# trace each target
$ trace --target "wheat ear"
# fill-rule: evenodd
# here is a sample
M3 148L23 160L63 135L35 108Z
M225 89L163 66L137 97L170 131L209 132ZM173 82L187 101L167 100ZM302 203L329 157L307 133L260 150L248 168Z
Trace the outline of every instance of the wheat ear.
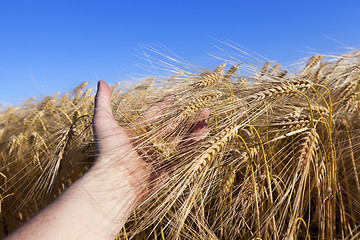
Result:
M198 87L205 87L216 84L221 80L223 76L223 72L222 71L225 66L225 64L221 64L212 72L208 73L204 73L200 74L200 80L196 82L195 83L194 85Z
M194 160L194 163L192 167L193 177L194 178L199 174L204 167L216 154L220 152L220 151L226 144L228 142L237 135L237 133L239 130L241 126L239 125L233 125L226 128L219 133L218 136L214 137L213 139L209 141L206 149L201 155Z
M197 112L201 109L207 105L209 100L221 96L221 93L219 92L211 92L213 93L208 93L192 100L186 106L182 108L179 117L182 120L184 120L191 116L193 114Z
M306 72L310 69L312 68L318 63L322 60L322 55L314 55L316 56L312 56L305 66L302 72Z

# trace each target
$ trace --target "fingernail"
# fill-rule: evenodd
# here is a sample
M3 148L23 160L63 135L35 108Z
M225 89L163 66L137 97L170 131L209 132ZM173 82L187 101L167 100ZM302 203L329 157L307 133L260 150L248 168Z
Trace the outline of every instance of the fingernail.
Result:
M102 81L103 80L99 80L97 84L97 88L99 89L100 85Z

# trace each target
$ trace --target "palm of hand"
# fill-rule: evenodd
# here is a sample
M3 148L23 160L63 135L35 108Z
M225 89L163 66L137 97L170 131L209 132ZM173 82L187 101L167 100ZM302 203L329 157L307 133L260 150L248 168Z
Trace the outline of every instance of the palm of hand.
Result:
M131 142L129 134L123 128L118 125L113 116L111 106L111 91L108 85L104 81L99 81L98 86L98 91L95 100L95 111L93 119L93 123L96 151L97 156L94 165L100 166L100 168L113 169L124 177L128 178L130 186L142 200L149 192L154 190L154 186L150 186L151 182L156 182L155 176L163 176L163 174L155 173L151 166L151 161L156 161L156 156L149 157L141 157L136 151ZM205 122L209 114L208 109L204 109L197 118L191 131L182 137L184 139L189 139L189 135L193 137L186 144L194 144L201 140L205 135L207 131L207 126ZM166 106L170 104L170 100L163 100L148 109L144 114L142 118L145 123L161 114ZM158 180L157 185L162 183ZM156 189L161 186L155 186Z

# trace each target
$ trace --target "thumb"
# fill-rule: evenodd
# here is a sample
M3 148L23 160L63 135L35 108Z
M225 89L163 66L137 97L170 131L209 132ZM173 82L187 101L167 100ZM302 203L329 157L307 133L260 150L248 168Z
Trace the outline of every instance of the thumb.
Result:
M95 104L93 120L93 125L95 134L98 138L100 133L108 130L107 129L118 126L113 116L111 106L111 90L107 83L101 80L98 83L98 87L97 92L95 98Z

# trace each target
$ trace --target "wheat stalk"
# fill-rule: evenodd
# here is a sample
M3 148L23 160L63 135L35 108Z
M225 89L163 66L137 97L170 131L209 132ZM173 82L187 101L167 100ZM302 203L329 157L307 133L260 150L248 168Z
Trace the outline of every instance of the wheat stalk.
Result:
M360 236L359 168L360 164L360 121L357 116L359 96L358 75L360 67L359 51L323 62L321 56L314 56L297 72L290 69L285 70L276 64L270 69L270 61L259 67L241 62L234 65L234 59L224 61L233 65L224 73L225 64L219 65L214 71L195 74L176 68L169 77L152 78L126 89L118 84L111 87L113 112L118 124L134 132L133 140L138 151L158 156L152 166L153 170L169 171L169 178L165 185L138 207L121 232L119 238L143 239L148 238L179 239L273 239L292 238L345 239ZM90 167L94 156L94 144L91 129L91 117L93 113L93 92L85 81L74 90L59 96L55 95L14 107L10 106L0 112L0 228L0 238L6 235L47 205ZM196 147L179 148L177 137L191 131L195 120L203 108L209 108L210 115L207 120L208 134ZM145 128L139 124L142 114L157 101L171 94L176 100L159 116L150 120L150 126ZM175 132L165 132L169 125ZM161 63L169 69L169 64Z

